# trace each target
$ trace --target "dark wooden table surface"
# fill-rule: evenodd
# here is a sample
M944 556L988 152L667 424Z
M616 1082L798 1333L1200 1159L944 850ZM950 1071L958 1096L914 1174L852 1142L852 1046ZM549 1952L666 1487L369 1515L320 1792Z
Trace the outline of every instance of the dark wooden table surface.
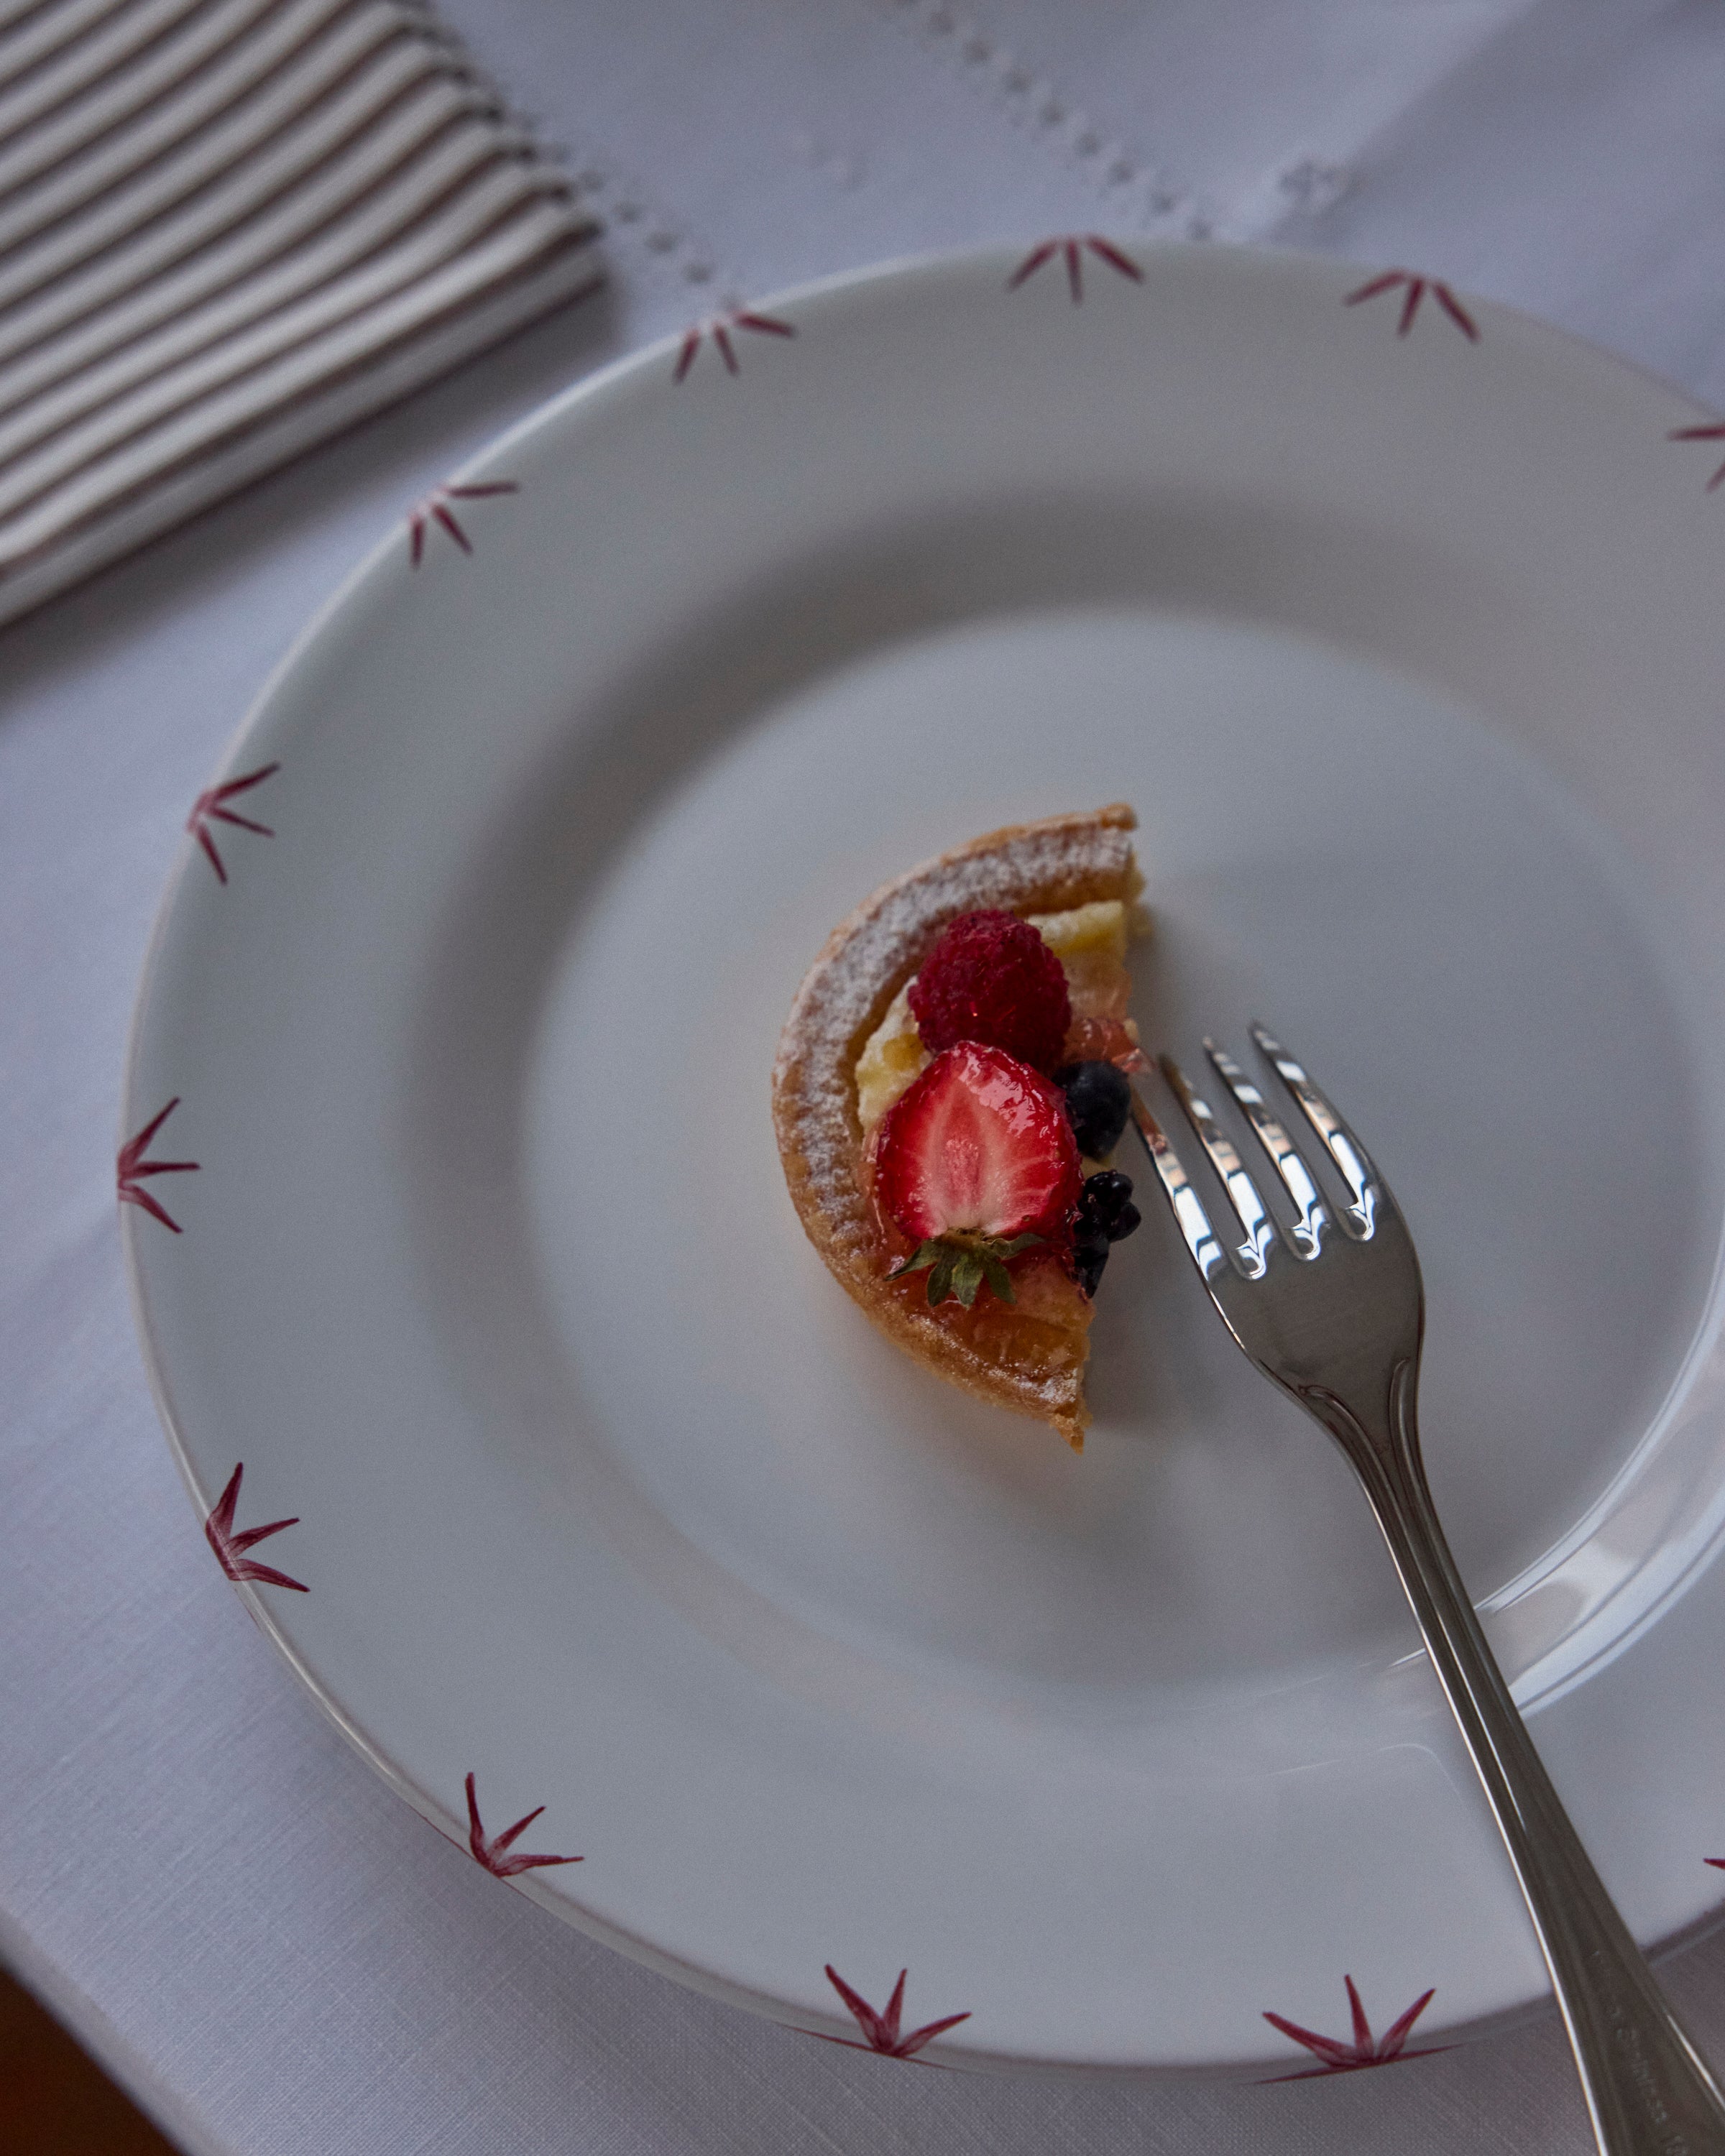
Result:
M0 1970L0 2148L9 2156L178 2156L175 2148L140 2113L29 1993Z

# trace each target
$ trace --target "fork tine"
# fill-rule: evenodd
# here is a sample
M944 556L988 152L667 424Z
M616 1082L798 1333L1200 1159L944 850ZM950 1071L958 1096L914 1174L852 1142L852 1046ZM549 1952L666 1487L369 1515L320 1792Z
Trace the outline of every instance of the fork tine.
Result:
M1299 1061L1260 1024L1254 1023L1250 1029L1256 1045L1292 1096L1348 1185L1353 1202L1341 1209L1338 1217L1344 1230L1357 1240L1368 1240L1374 1230L1383 1188L1368 1154Z
M1233 1253L1239 1268L1248 1280L1260 1278L1266 1269L1268 1252L1275 1240L1275 1226L1260 1194L1233 1145L1203 1098L1195 1092L1179 1065L1166 1053L1158 1058L1159 1066L1226 1190L1245 1234L1245 1241Z
M1262 1092L1243 1068L1215 1042L1206 1038L1204 1045L1209 1059L1240 1106L1277 1171L1299 1214L1290 1233L1297 1255L1308 1259L1319 1255L1323 1232L1329 1224L1329 1213L1321 1193L1285 1128L1269 1109Z
M1222 1244L1214 1233L1199 1198L1159 1124L1133 1088L1131 1101L1133 1124L1156 1171L1158 1178L1196 1266L1207 1285L1219 1271L1226 1270L1228 1261Z

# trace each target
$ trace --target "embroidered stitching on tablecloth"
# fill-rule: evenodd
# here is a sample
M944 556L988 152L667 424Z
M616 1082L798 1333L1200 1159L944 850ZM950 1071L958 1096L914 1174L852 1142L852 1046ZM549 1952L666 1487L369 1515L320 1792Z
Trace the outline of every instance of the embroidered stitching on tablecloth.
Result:
M1047 76L1030 66L946 0L870 0L870 5L944 59L988 105L1090 182L1107 208L1113 225L1171 238L1206 239L1215 229L1214 215L1193 189L1178 180L1163 166L1106 131Z
M559 123L500 80L495 69L478 61L465 38L439 23L441 39L459 56L464 69L536 140L543 162L558 166L565 173L571 192L599 227L614 254L620 246L642 257L644 267L656 279L670 279L702 298L718 295L721 306L742 304L743 280L720 264L716 250L646 184L637 171L591 140L583 150L570 150L559 139Z

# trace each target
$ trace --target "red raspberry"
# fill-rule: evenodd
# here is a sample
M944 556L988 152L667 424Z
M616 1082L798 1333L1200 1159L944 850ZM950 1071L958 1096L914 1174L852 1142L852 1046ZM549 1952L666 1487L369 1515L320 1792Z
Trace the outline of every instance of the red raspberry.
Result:
M961 916L943 931L909 990L908 1001L924 1045L933 1055L965 1040L993 1045L1046 1074L1060 1063L1071 1017L1065 974L1059 959L1035 928L1009 911L986 909Z

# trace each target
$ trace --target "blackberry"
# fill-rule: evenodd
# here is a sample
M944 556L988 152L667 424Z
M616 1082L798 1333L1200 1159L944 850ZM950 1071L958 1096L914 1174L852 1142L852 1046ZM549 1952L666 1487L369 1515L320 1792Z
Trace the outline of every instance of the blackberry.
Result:
M1080 1243L1074 1246L1074 1270L1077 1283L1087 1296L1094 1298L1108 1257L1108 1245L1105 1243L1098 1244Z
M1067 1111L1081 1153L1091 1158L1105 1158L1120 1142L1130 1112L1131 1087L1126 1075L1110 1062L1094 1060L1065 1065L1054 1072L1055 1081L1065 1094Z
M1109 1244L1125 1239L1138 1227L1142 1215L1131 1202L1133 1187L1130 1178L1119 1171L1104 1170L1086 1178L1082 1188L1075 1235L1077 1240Z
M1142 1222L1139 1210L1132 1202L1132 1179L1118 1171L1103 1170L1085 1180L1074 1228L1073 1266L1076 1280L1086 1293L1093 1298L1107 1261L1110 1246L1132 1233Z

